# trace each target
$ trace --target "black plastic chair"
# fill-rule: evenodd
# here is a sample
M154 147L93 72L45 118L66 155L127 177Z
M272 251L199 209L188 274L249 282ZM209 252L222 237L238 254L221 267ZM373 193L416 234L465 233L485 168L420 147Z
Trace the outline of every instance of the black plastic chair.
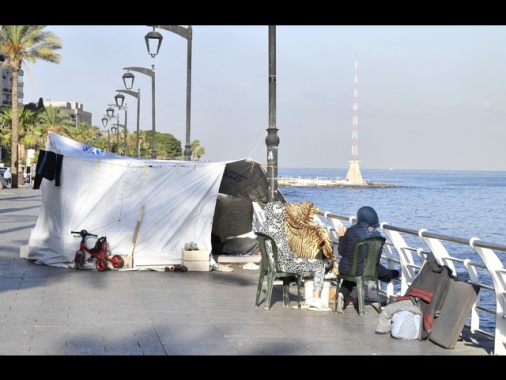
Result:
M337 311L339 289L342 281L345 280L355 282L357 287L358 299L359 315L365 315L365 293L364 289L365 285L365 281L374 281L376 286L378 306L378 312L381 312L381 304L380 289L378 277L378 270L383 249L386 239L383 237L372 237L361 240L355 244L354 248L352 269L349 275L339 274L337 278L336 294L335 296L334 311ZM359 256L363 257L363 249L366 249L363 271L363 275L356 275L356 272L358 264Z
M258 286L256 296L255 307L258 307L259 303L260 294L262 290L264 278L267 274L267 285L264 309L268 310L270 309L274 280L277 278L281 278L283 282L283 307L289 307L289 292L290 282L294 277L297 284L298 298L298 309L301 309L301 286L302 276L297 273L284 272L280 267L278 260L278 248L273 238L265 234L258 232L256 232L262 257L260 264L260 272ZM272 249L268 250L267 248L268 243Z

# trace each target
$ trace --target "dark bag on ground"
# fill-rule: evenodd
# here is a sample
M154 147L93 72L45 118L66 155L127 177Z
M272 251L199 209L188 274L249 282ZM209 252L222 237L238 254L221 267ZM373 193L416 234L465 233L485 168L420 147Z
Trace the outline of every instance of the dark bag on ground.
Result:
M445 348L452 349L454 348L464 327L467 318L480 290L479 286L475 284L458 277L451 277L450 281L450 285L440 311L434 321L433 327L428 339L432 342Z
M458 277L452 275L452 271L448 266L438 264L432 254L427 259L420 272L401 299L408 297L417 303L422 313L422 328L420 336L420 340L428 339L432 342L446 348L454 348L463 329L466 320L477 297L479 290L477 285Z

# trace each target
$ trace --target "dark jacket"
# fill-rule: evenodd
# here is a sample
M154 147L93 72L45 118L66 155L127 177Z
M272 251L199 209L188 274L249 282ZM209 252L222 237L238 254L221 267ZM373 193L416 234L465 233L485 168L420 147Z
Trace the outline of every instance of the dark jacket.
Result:
M345 274L350 274L352 268L354 247L356 243L364 238L368 237L381 236L380 232L375 229L370 231L369 235L365 236L366 231L366 227L361 227L357 224L347 228L344 235L339 237L338 253L341 255L338 268L340 273ZM357 274L361 275L363 271L363 264L365 259L365 247L364 248L364 252L361 253L357 267Z
M357 223L346 230L344 235L339 237L338 252L341 256L338 268L339 272L346 275L351 273L353 262L354 247L357 242L363 239L371 237L382 236L376 227L379 227L379 220L376 212L371 206L362 206L357 212ZM388 269L380 264L378 272L378 277L381 281L388 282L394 277L398 276L399 272ZM360 276L363 272L363 265L365 258L365 251L366 247L364 246L359 258L356 274Z
M423 329L421 339L426 339L433 328L434 318L438 316L450 284L450 280L452 276L452 270L447 266L438 264L435 258L431 255L426 260L420 272L407 290L404 296L409 297L416 301L423 315Z
M36 173L34 181L33 189L39 189L43 178L45 178L51 181L55 180L55 186L60 186L61 184L60 179L62 166L63 156L54 152L47 151L40 149L39 155L36 167Z

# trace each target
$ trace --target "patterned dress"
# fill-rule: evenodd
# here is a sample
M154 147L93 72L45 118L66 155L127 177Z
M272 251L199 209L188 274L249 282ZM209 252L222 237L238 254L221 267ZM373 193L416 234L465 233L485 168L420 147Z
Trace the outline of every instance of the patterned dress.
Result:
M259 231L273 238L278 248L279 258L279 264L284 271L301 274L310 272L314 274L314 279L313 287L314 291L321 292L324 284L325 266L324 261L319 259L302 258L291 250L286 236L284 227L285 221L285 216L286 208L284 203L277 201L273 202L268 202L265 208L265 222L262 226ZM272 256L272 248L267 245L267 253Z

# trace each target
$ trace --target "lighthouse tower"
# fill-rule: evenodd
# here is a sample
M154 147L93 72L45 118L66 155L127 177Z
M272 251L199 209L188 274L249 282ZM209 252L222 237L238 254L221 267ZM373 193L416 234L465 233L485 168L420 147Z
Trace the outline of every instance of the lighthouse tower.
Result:
M365 183L361 174L359 165L360 163L358 156L358 57L355 53L354 85L353 110L352 133L352 151L351 160L349 160L349 168L346 177L346 181L352 184L363 184Z

